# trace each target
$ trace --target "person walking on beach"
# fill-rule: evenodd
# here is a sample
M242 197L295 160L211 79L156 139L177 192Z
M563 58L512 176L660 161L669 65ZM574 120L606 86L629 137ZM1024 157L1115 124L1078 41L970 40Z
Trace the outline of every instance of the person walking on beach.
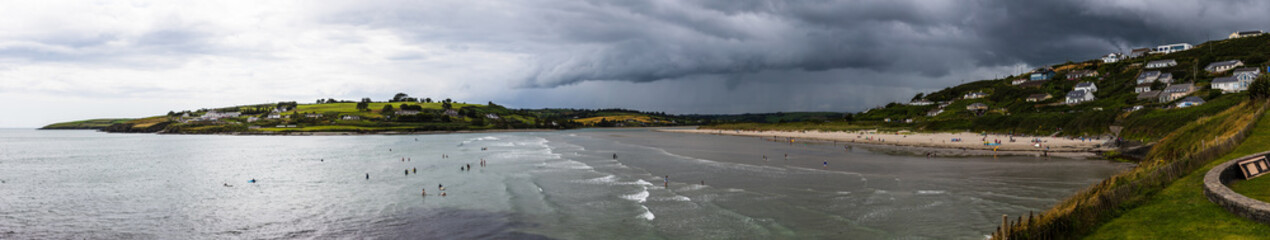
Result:
M827 161L824 161L823 164L823 168L827 169Z
M667 174L664 178L664 187L668 188L668 176Z
M367 173L365 178L368 180L369 178L369 174Z

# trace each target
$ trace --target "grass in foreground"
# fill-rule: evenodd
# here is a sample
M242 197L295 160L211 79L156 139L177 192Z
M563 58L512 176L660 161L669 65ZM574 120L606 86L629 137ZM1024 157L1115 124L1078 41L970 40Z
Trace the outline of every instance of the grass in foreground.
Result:
M1259 121L1250 136L1233 151L1211 162L1176 181L1157 194L1151 197L1143 204L1128 211L1097 229L1086 239L1261 239L1270 238L1270 227L1243 218L1230 213L1210 201L1203 195L1202 178L1209 169L1223 162L1246 155L1263 151L1270 147L1270 118L1263 117Z
M1264 177L1255 178L1251 180L1243 181L1237 181L1229 185L1230 188L1236 192L1251 198L1263 201L1270 202L1270 177L1262 176Z

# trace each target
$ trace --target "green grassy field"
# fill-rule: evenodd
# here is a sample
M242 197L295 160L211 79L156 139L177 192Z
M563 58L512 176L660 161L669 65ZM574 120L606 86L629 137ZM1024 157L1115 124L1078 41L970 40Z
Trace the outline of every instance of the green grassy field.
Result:
M92 120L87 120L68 122L58 123L52 124L42 127L42 129L99 129L107 127L114 124L127 122L134 119L90 119Z
M1236 192L1251 198L1263 201L1270 202L1270 178L1264 176L1245 181L1237 181L1229 185L1230 188Z
M302 104L297 106L295 111L300 112L335 113L355 113L359 112L356 108L357 103L327 103L323 104ZM374 102L368 104L368 109L377 112L387 105L391 104L396 108L405 102L392 103ZM417 105L425 109L442 109L442 103L437 103L406 103L404 104ZM470 106L481 106L476 104L453 103L452 108L456 110Z
M1202 177L1209 169L1223 162L1270 148L1270 118L1264 116L1258 122L1252 134L1233 151L1176 181L1142 204L1096 229L1087 239L1270 239L1270 226L1263 225L1232 214L1206 199L1202 191ZM1266 188L1260 190L1264 194Z

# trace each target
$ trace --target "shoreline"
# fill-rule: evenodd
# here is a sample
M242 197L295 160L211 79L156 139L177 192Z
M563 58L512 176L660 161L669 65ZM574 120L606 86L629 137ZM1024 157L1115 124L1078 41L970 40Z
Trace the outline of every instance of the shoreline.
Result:
M857 145L883 148L887 150L910 152L920 154L929 153L939 156L991 156L995 155L1016 156L1043 156L1090 159L1101 158L1100 153L1114 149L1101 147L1102 141L1094 140L1079 140L1055 137L1015 137L1016 142L1008 142L1009 136L1003 135L986 135L988 141L1002 140L1000 146L987 146L980 142L985 136L969 132L959 133L881 133L874 131L834 132L807 131L803 132L781 131L756 131L697 129L658 129L654 131L680 133L757 137L770 141L783 141L787 139L794 141L811 141L839 143L847 145ZM1030 140L1039 139L1042 147L1037 147ZM947 142L952 138L961 138L961 142Z
M168 135L218 135L241 136L347 136L370 135L428 135L451 134L481 133L518 132L544 132L559 131L562 129L500 129L478 130L438 131L427 131L407 132L393 131L371 132L235 132L213 133L168 133L146 132L109 132L98 129L46 129L36 128L37 131L44 130L88 130L112 134L145 134Z

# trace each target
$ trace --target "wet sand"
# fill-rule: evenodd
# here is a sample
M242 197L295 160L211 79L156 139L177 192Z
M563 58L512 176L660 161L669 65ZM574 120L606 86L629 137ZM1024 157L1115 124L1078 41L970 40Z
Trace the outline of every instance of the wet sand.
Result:
M807 131L794 132L788 131L755 131L698 129L660 129L656 131L686 133L759 137L770 138L780 141L797 141L816 140L843 143L916 147L934 152L955 155L988 155L997 154L1032 155L1048 153L1063 156L1084 156L1111 149L1101 146L1106 140L1086 140L1057 137L1013 137L1014 142L1010 142L1011 136L990 134L986 136L975 133L894 133L870 131L835 132ZM999 141L1001 145L986 145L984 141L995 143Z

